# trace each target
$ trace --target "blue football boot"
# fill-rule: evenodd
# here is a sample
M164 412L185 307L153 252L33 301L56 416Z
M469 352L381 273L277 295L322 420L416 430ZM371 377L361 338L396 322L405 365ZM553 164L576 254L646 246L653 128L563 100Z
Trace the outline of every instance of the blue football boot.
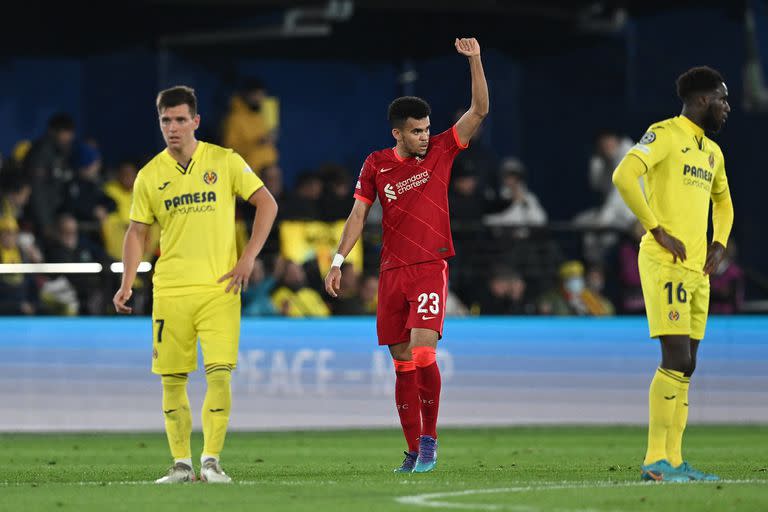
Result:
M688 474L683 473L672 467L666 459L663 459L651 464L641 466L641 479L645 481L668 482L689 482L691 479Z
M684 461L681 465L675 468L674 468L677 472L685 474L692 480L701 481L719 481L721 478L713 474L709 474L693 468L688 462Z
M419 452L413 472L418 473L423 473L431 471L436 466L437 460L437 440L430 436L424 435L419 438Z
M404 452L405 458L402 463L400 467L394 469L394 473L411 473L415 467L418 455L418 452Z

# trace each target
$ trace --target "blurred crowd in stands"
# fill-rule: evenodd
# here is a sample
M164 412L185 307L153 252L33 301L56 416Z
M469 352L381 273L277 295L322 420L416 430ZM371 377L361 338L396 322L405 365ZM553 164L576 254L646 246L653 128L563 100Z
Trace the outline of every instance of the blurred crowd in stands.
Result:
M457 256L451 260L447 315L585 315L642 314L644 307L637 264L638 242L644 232L611 184L612 171L634 142L607 131L596 136L594 155L584 166L584 177L601 201L595 207L576 216L571 223L554 227L537 196L527 187L527 166L514 156L499 160L480 138L457 158L452 175L450 206ZM322 283L351 207L355 175L341 165L331 163L298 174L290 191L285 189L276 144L279 126L279 101L267 94L263 84L254 81L232 96L229 111L222 121L219 140L210 141L237 150L258 173L279 204L278 218L243 296L244 316L278 315L291 317L375 314L377 297L381 210L377 202L371 209L364 235L344 264L340 298L331 300L324 292ZM51 116L45 133L35 140L18 142L9 155L0 158L0 263L102 263L105 269L121 259L122 240L128 225L133 183L140 168L152 155L106 165L97 140L80 137L73 119L65 113ZM113 315L110 298L119 283L119 275L106 270L99 274L0 274L0 315ZM735 260L735 245L730 242L726 258L711 280L711 312L728 314L739 312L744 298L744 274ZM148 315L151 305L151 274L140 274L132 302L135 312ZM252 206L242 202L237 214L238 248L244 247L254 214ZM150 232L144 260L154 262L159 255L159 229L156 225Z

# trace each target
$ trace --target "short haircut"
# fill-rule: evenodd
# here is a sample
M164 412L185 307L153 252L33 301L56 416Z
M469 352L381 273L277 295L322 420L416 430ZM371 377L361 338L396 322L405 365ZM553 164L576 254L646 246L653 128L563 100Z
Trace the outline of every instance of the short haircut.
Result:
M694 67L685 72L678 77L676 83L678 97L685 102L690 101L696 94L709 93L718 88L724 81L723 76L716 70L707 66L701 66L699 67Z
M157 97L156 103L159 115L165 109L186 104L189 108L192 118L197 114L197 100L194 89L187 86L179 85L160 91Z
M396 99L388 106L388 119L392 128L401 128L405 123L408 118L421 119L428 117L431 112L431 108L427 102L420 98L412 96L404 96Z
M73 118L69 114L65 113L56 113L49 118L48 123L48 129L53 132L70 131L75 131L75 124Z

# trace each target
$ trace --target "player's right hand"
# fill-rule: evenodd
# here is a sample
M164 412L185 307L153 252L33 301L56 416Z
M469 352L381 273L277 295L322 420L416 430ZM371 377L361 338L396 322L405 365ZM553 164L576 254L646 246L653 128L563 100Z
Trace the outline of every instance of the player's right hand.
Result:
M667 233L661 226L658 226L650 231L657 243L673 254L673 263L675 263L679 258L682 263L687 258L685 246L682 241Z
M129 314L132 312L132 308L125 305L130 298L132 294L132 289L125 290L121 287L116 293L113 298L113 303L116 309L117 313L122 314Z
M326 276L325 281L325 288L328 294L334 298L338 297L338 293L340 289L341 272L340 267L332 266Z

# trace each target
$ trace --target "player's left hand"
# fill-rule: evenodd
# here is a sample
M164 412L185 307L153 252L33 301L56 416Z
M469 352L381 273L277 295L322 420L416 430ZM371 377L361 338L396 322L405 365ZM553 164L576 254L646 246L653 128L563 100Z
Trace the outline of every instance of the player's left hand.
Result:
M725 254L725 247L719 242L712 242L708 247L706 259L704 267L704 274L709 275L713 273L719 266Z
M463 55L470 57L480 55L480 46L478 42L475 38L455 38L455 46L458 52Z
M230 280L226 287L225 292L226 294L232 290L234 294L240 293L241 290L246 290L254 266L255 258L245 257L241 257L232 271L219 278L217 282L220 283L228 279Z

